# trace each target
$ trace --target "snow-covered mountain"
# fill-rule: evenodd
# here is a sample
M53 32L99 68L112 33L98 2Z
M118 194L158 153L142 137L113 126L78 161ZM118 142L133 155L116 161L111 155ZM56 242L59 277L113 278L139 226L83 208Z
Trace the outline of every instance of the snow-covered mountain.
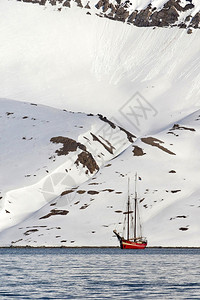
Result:
M59 11L53 6L48 7L36 4L24 3L13 0L1 0L0 5L0 25L1 29L0 60L0 89L2 98L38 103L67 110L105 115L109 118L114 118L116 122L130 131L134 131L132 124L123 113L124 105L138 92L156 109L157 113L152 119L148 114L148 123L141 119L140 126L140 133L164 127L198 108L200 95L199 86L200 77L199 70L200 66L199 57L200 41L198 28L191 34L187 34L186 30L176 28L149 28L130 26L121 22L115 22L106 18L99 18L95 15L87 15L84 10L76 6Z
M73 195L75 190L81 197L81 193L76 189L86 182L90 182L92 177L106 164L130 146L135 138L132 134L116 126L101 115L96 116L57 110L31 103L25 103L6 100L1 100L1 181L1 209L0 214L1 222L0 231L4 230L22 222L28 218L33 217L36 211L44 207L49 208L51 206L50 215L65 215L67 211L57 207L68 206L68 199L63 197L69 193Z
M1 191L1 232L0 237L1 245L23 245L40 246L44 245L87 246L95 246L116 245L117 241L111 232L122 220L124 206L127 198L127 177L134 178L135 171L143 178L138 187L145 231L151 245L178 246L199 246L198 234L199 228L199 210L200 206L199 189L199 167L200 155L197 147L200 137L200 110L181 120L172 126L154 135L138 138L116 126L103 117L76 113L71 113L33 104L1 100Z
M142 218L144 223L144 232L151 246L200 246L200 241L197 237L200 227L198 216L200 206L198 177L199 151L198 152L200 118L199 29L193 29L192 34L178 27L197 27L194 22L199 16L199 1L150 1L117 1L28 1L36 4L12 0L1 0L0 7L0 145L1 149L0 206L0 245L62 246L106 246L119 245L112 232L116 225L121 222L123 207L127 197L127 176L133 179L136 171L142 179L138 186ZM173 6L179 13L178 19L173 23L154 24L155 19L154 13L163 14ZM138 15L146 14L148 9L149 24L137 24ZM128 12L125 23L112 21L118 20L119 11ZM166 26L174 24L179 25L172 28L156 28L152 26ZM137 9L137 16L130 22L130 17ZM140 26L149 26L145 27L129 26L128 22Z

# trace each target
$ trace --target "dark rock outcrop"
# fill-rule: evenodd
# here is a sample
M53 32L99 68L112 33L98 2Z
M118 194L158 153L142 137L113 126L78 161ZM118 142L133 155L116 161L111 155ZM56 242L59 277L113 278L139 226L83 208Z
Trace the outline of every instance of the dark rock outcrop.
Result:
M57 136L59 137L52 137L50 141L53 143L58 144L62 144L63 146L59 149L56 150L57 155L59 156L63 155L67 155L71 152L75 152L78 148L79 149L83 151L79 154L78 153L78 157L75 162L76 165L82 164L84 166L82 167L87 167L91 174L94 172L99 170L99 167L96 162L91 153L87 151L86 146L70 138L61 136Z
M44 219L48 218L52 216L61 215L66 215L70 212L67 210L62 210L52 209L48 214L41 217L38 219Z
M56 150L56 152L58 156L63 155L67 155L70 153L68 152L73 152L77 150L78 147L80 149L86 151L86 149L85 145L82 144L78 142L78 143L74 140L67 137L59 136L57 137L52 137L50 141L53 143L59 144L63 144L63 147L58 150Z
M118 1L116 0L115 5L108 0L99 0L97 4L96 3L96 8L101 12L102 16L115 20L130 23L128 24L133 24L139 27L147 27L151 26L166 27L174 25L179 19L180 14L183 12L189 11L194 8L194 6L191 1L183 7L180 2L180 0L171 0L167 1L161 9L159 9L152 7L151 3L145 8L139 11L137 10L131 12L131 5L132 5L131 1ZM193 18L191 23L188 25L197 29L200 25L200 13L197 13ZM188 22L187 15L184 22L182 20L178 26L184 28L189 26L184 23Z
M143 149L135 145L133 147L133 151L132 151L134 156L142 156L146 154L147 153L144 153Z
M85 151L81 152L78 156L77 161L76 159L75 164L79 165L80 162L83 166L84 167L88 167L86 168L90 171L91 175L92 173L99 170L99 167L96 162L91 153Z
M200 28L200 12L197 12L193 18L190 14L195 7L191 0L183 7L180 0L169 0L160 8L153 7L151 3L143 9L139 10L135 10L131 9L132 5L132 1L126 0L127 1L117 0L113 1L109 0L97 0L93 2L88 1L84 8L82 0L15 0L18 1L33 3L37 3L41 5L45 5L49 3L53 6L59 5L58 11L65 7L70 8L72 1L76 3L78 7L83 8L90 9L91 7L96 8L97 14L99 16L108 18L114 20L124 22L135 25L139 27L147 27L154 26L163 27L178 26L181 28ZM180 18L181 14L184 17Z
M64 0L63 6L70 8L71 7L70 4L70 0L66 0L65 2Z
M191 27L196 28L200 28L200 12L198 12L192 19L190 25Z

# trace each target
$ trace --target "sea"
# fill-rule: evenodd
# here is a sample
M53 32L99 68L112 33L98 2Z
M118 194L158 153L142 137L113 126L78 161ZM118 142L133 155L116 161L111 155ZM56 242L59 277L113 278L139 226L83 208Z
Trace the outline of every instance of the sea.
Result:
M112 299L160 299L200 299L200 249L156 248L147 248L144 250L122 250L118 248L0 248L0 300L21 299Z

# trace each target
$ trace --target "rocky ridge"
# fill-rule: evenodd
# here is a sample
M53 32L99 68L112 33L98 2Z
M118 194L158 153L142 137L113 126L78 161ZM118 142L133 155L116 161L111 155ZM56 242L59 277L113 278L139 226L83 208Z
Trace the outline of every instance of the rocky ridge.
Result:
M121 1L123 0L101 0L92 2L87 0L16 0L18 1L32 3L41 5L45 6L49 5L54 6L60 11L64 8L70 8L74 5L77 5L78 7L87 9L87 14L91 14L91 12L95 11L96 15L114 20L128 23L140 27L164 27L177 26L181 28L200 28L200 14L199 9L195 7L194 0L169 0L164 3L161 7L156 7L153 1L147 5L142 5L138 8L133 7L135 4L133 0Z

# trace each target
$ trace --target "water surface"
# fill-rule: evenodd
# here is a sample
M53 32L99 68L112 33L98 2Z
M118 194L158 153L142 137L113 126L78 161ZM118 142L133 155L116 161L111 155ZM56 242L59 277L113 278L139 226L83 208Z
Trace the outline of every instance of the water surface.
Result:
M200 299L200 249L156 249L134 250L123 250L116 248L48 248L2 248L0 251L0 268L1 272L0 287L0 299L98 299L184 299Z

